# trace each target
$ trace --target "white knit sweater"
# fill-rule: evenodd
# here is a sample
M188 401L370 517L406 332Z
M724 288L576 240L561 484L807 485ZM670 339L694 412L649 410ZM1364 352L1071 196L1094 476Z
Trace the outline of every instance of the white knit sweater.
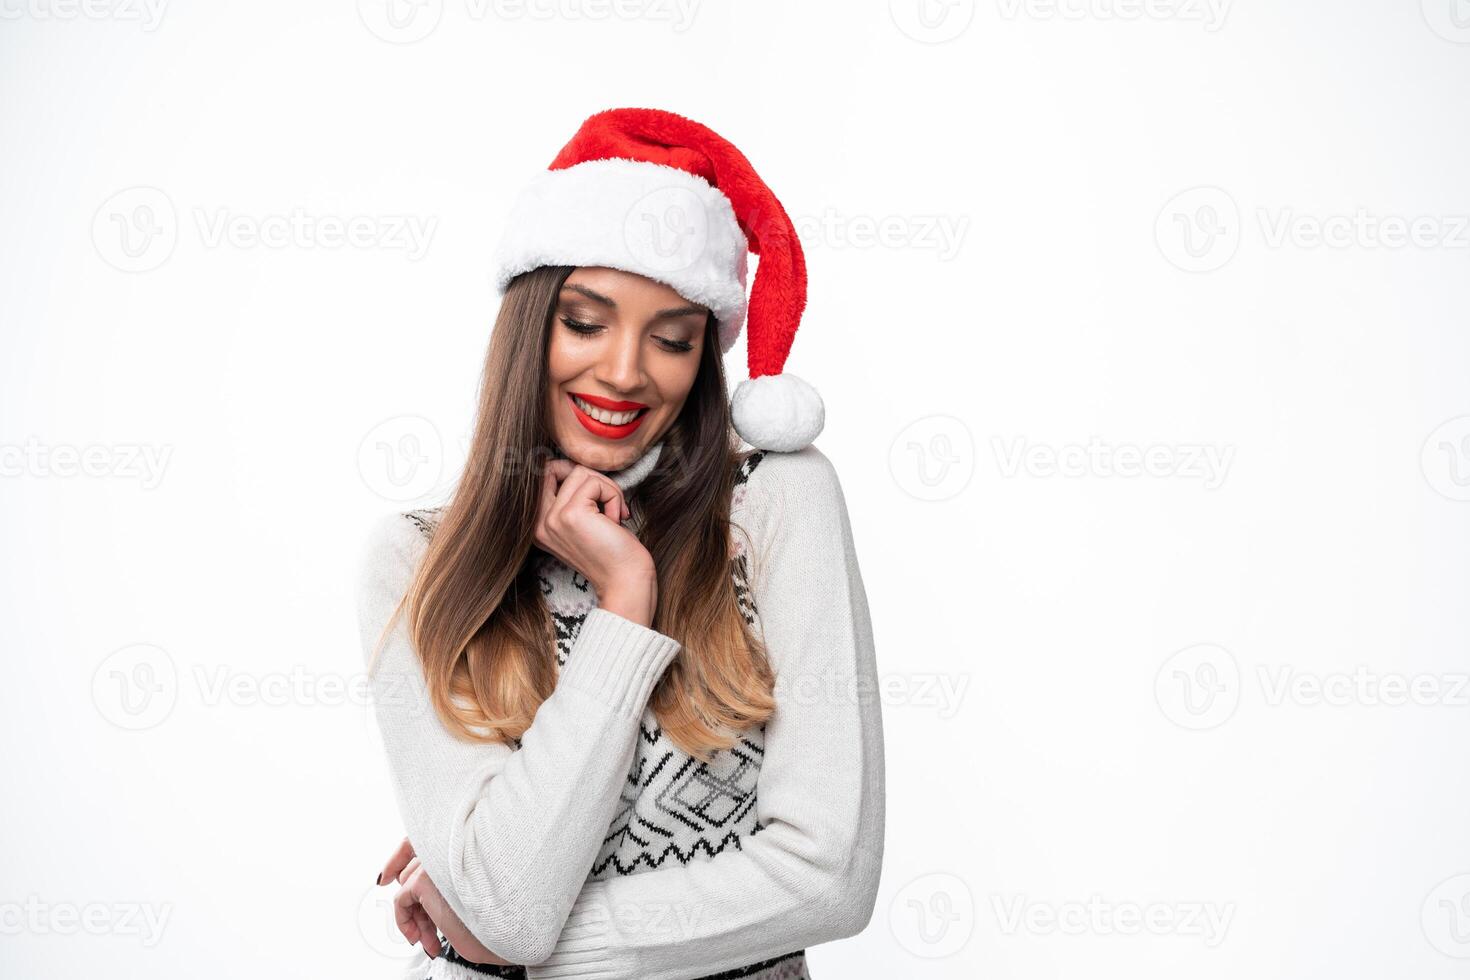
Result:
M452 735L430 706L402 616L371 668L377 717L406 833L431 879L481 943L538 978L687 980L781 956L861 932L871 916L880 877L884 827L883 737L871 622L844 497L831 462L813 446L796 453L757 453L748 461L732 500L732 520L751 534L752 555L737 532L736 586L748 618L764 638L776 679L776 713L705 766L668 743L646 702L681 645L670 637L598 607L590 583L556 559L543 560L542 581L558 635L558 683L517 746L463 742ZM374 529L363 557L358 594L363 650L369 655L424 551L433 511L389 515ZM628 492L653 469L663 445L658 442L629 468L609 475ZM805 976L803 956L797 973L788 960L781 976ZM435 963L435 977L458 974Z

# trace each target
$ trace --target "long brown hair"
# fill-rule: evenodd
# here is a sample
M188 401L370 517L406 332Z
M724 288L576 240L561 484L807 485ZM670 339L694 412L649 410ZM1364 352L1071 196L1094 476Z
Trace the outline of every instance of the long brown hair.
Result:
M534 569L542 550L533 543L542 464L557 454L545 414L548 401L547 360L553 319L561 287L575 267L544 266L519 275L507 287L489 344L480 389L477 421L465 469L448 503L439 509L426 552L395 615L407 609L410 638L422 664L431 702L450 730L467 741L509 742L522 736L556 682L555 629ZM628 497L636 533L654 560L659 586L652 628L679 641L683 647L655 688L649 702L665 734L688 754L707 762L714 751L735 745L742 730L765 721L774 711L773 678L764 647L743 616L735 589L733 535L730 507L735 476L746 457L734 439L714 315L709 316L697 377L681 412L664 435L658 464Z

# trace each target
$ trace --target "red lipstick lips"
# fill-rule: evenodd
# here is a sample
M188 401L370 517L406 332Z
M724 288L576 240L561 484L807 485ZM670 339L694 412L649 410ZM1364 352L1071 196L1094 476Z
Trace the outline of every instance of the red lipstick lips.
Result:
M642 412L632 420L622 425L612 425L596 419L585 413L576 403L576 398L581 398L593 406L611 411L633 411L648 408L643 403L615 400L578 392L568 394L568 402L576 418L588 431L600 437L614 440L624 438L633 433L641 424L648 412Z
M613 411L630 411L648 407L642 403L631 401L623 401L615 400L580 392L571 393L595 406Z

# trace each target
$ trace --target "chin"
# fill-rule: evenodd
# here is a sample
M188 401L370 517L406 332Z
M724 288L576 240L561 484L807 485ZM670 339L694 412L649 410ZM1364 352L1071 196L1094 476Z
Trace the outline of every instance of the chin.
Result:
M560 442L562 449L573 462L601 471L609 472L621 469L637 460L643 451L643 440L615 445L582 432Z

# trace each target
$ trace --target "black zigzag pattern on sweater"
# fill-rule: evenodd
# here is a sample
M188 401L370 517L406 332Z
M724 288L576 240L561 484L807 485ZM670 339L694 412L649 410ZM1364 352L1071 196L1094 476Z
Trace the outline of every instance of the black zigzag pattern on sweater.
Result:
M661 867L672 860L684 865L697 858L710 859L728 847L740 850L742 840L763 828L756 816L757 782L764 753L765 723L745 731L735 745L712 754L709 762L700 762L676 746L659 726L652 711L646 710L640 723L638 747L617 811L590 875L594 879L633 874ZM731 559L730 568L738 605L748 625L758 624L756 605L750 590L748 556L742 552ZM742 462L734 481L736 487L746 483L766 453L756 450Z
M621 806L590 875L597 878L656 869L671 859L685 865L697 855L712 857L729 846L740 849L742 837L760 829L752 824L765 725L729 749L714 754L709 763L702 763L673 747L659 727L649 728L646 723L640 725L640 749L622 796ZM699 835L681 848L676 838Z

